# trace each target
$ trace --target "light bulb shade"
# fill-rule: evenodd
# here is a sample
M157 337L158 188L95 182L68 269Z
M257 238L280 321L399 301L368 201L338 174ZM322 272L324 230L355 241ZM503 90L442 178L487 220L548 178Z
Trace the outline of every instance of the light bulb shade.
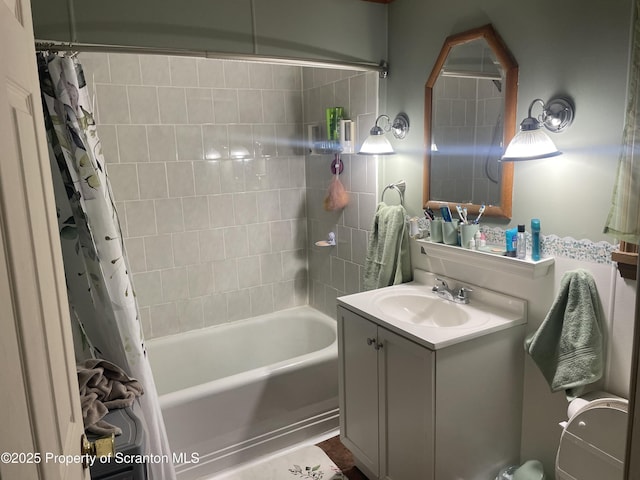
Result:
M366 155L387 155L394 154L395 152L391 144L384 134L369 135L362 145L358 153Z
M562 154L557 148L554 143L544 131L539 128L522 129L511 141L500 161L521 161L548 158Z

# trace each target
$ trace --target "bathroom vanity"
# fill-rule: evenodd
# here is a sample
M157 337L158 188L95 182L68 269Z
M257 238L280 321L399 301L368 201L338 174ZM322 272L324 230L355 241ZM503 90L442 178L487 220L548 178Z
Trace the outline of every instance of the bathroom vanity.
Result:
M453 479L493 479L502 466L519 463L522 406L524 328L526 321L526 302L470 285L469 304L460 304L442 298L431 289L439 281L429 272L415 271L414 282L338 298L339 389L341 440L354 455L357 466L371 479L418 480ZM450 279L445 280L457 290L461 285Z

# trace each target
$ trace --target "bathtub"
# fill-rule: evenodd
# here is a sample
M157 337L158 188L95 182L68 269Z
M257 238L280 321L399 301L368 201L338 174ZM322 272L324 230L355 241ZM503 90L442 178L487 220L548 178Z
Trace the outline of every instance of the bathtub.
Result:
M227 324L149 340L146 344L179 480L202 478L237 464L331 431L338 429L338 382L336 321L313 308L304 306Z

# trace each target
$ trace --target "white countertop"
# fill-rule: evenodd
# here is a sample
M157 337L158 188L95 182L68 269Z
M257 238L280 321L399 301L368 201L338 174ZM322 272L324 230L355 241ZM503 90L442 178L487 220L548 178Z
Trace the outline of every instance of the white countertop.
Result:
M430 349L435 350L478 337L526 323L526 301L476 286L458 282L454 279L438 276L446 280L450 288L457 291L460 286L471 287L469 304L458 304L438 297L431 289L436 283L436 275L422 270L415 270L413 282L378 289L340 297L338 299L338 304L381 326L410 339ZM463 315L470 320L462 325L452 326L436 326L405 321L381 307L380 298L394 296L399 299L414 295L425 296L432 306L449 313Z

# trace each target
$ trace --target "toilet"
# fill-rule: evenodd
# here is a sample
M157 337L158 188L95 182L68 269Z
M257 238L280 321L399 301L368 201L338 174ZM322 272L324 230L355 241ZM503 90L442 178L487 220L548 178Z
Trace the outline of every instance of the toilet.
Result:
M599 392L574 400L569 407L569 421L561 423L563 429L556 458L556 480L623 480L628 414L628 401L604 392Z

